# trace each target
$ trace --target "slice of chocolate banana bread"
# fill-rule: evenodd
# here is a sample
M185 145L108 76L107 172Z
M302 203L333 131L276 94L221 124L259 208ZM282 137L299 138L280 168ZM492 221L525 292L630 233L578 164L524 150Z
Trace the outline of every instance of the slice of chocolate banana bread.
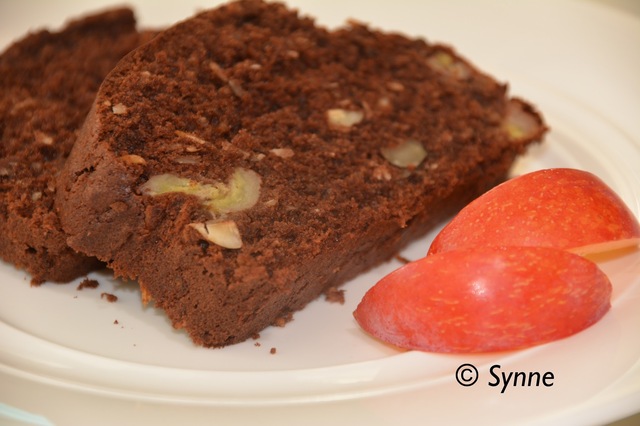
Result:
M278 322L322 293L397 253L399 248L505 177L515 157L546 131L541 118L526 102L508 99L505 86L481 73L447 47L378 31L354 23L331 32L279 4L245 0L202 13L167 30L123 60L105 80L58 183L57 205L71 247L109 263L117 275L138 280L144 299L165 310L176 328L184 328L198 345L217 347L245 340L267 326Z
M151 35L136 32L134 15L130 9L114 9L70 22L61 32L54 33L44 30L29 35L10 46L0 57L0 258L28 271L34 284L47 280L64 282L86 273L100 264L97 260L77 253L68 247L57 216L53 209L56 176L69 154L77 133L89 111L101 81L122 57Z

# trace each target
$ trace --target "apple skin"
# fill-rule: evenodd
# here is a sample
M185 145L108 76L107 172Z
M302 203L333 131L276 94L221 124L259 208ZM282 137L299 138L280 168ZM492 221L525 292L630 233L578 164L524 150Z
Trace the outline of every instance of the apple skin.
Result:
M588 172L569 168L558 168L536 171L514 178L499 185L477 198L460 211L442 230L433 241L427 255L468 247L492 245L534 246L554 247L585 255L640 245L640 226L638 220L617 194L596 176Z
M514 350L545 343L572 335L594 324L609 310L612 288L609 279L592 261L567 251L541 247L481 247L437 254L409 263L384 277L366 293L354 313L355 320L367 333L385 342L402 348L444 353L475 353Z

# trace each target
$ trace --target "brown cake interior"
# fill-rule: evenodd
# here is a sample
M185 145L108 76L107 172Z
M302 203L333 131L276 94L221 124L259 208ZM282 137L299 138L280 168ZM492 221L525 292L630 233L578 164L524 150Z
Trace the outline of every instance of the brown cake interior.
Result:
M280 5L250 1L226 5L171 28L121 62L105 81L60 181L58 204L71 247L106 261L118 275L139 280L144 297L164 309L176 328L184 328L198 345L221 346L241 341L299 309L326 290L395 255L402 246L505 177L514 158L545 132L541 119L528 104L506 97L506 86L481 73L447 47L354 25L330 32ZM206 208L198 197L175 191L159 195L145 194L145 183L162 174L188 179L200 185L226 183L238 168L255 172L260 178L259 200L250 208L221 215ZM235 223L241 236L242 248L229 249L210 242L191 225L223 220ZM408 143L417 140L427 155L416 165L395 165L386 151ZM333 111L361 113L360 120L352 124L330 118Z

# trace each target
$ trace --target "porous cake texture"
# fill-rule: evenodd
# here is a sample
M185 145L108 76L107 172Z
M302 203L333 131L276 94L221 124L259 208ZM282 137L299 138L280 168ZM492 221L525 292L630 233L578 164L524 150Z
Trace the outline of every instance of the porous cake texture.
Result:
M186 330L196 344L217 347L243 341L271 324L279 323L326 290L339 285L396 254L399 249L506 176L514 159L546 131L541 118L527 102L508 98L506 86L482 73L448 47L377 30L353 22L340 29L328 30L283 5L251 0L230 3L201 13L162 32L155 39L126 57L105 80L58 182L56 202L70 247L108 263L118 276L138 280L144 299L163 309L176 327Z

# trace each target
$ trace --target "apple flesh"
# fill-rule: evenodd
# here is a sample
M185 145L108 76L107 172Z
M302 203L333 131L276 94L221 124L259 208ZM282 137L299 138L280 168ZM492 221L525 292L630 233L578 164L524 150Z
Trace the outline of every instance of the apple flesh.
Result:
M471 353L513 350L549 342L575 334L598 321L609 310L612 287L607 277L592 261L567 251L541 247L480 247L437 254L409 263L386 276L367 292L353 314L355 319L366 332L383 341L402 348L445 353Z
M589 172L566 168L557 168L532 172L507 181L487 192L466 206L443 229L435 238L428 251L428 255L469 247L493 245L531 246L553 247L585 255L640 245L640 226L638 220L617 194L601 180Z

